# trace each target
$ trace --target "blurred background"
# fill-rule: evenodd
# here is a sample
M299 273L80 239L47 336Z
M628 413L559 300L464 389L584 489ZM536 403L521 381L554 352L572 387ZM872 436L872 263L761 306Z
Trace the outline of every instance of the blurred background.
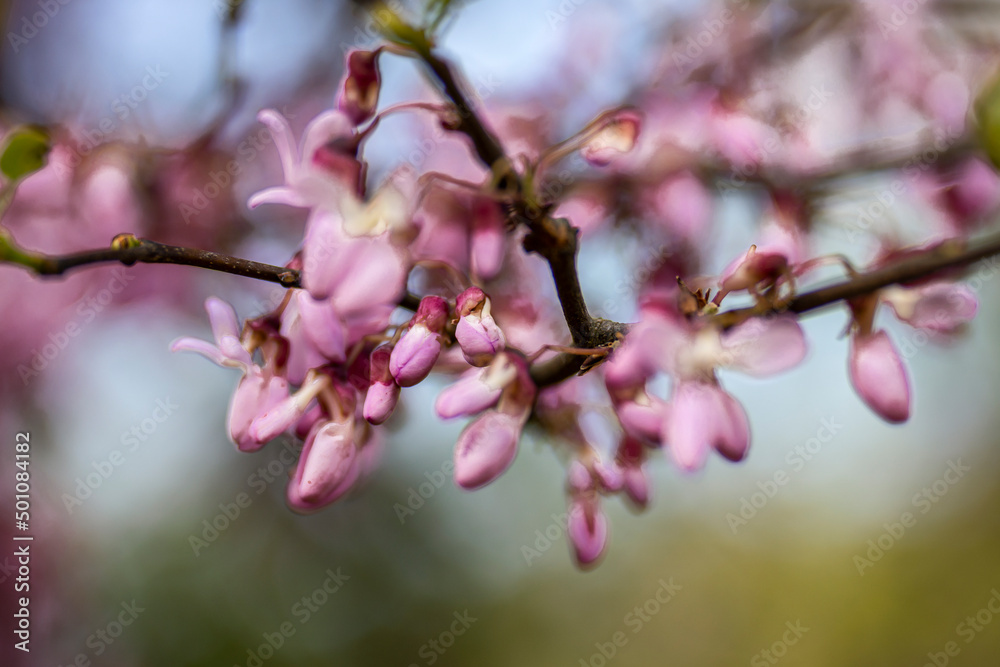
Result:
M609 501L612 540L602 564L587 573L574 567L565 536L564 468L543 435L527 437L510 472L475 494L458 490L447 473L460 423L440 423L431 408L442 378L409 389L404 414L395 415L382 465L361 492L313 516L295 516L283 502L289 464L278 441L253 456L237 452L226 437L225 412L237 375L192 356L168 353L169 342L182 335L210 336L201 303L212 293L233 301L242 317L260 314L275 302L274 287L174 266L135 266L121 293L101 305L117 274L108 267L41 284L30 301L2 300L5 333L0 434L5 443L1 505L12 508L13 434L30 430L32 447L32 640L30 657L14 653L10 633L2 638L3 664L143 666L473 665L994 665L1000 649L1000 542L1000 413L995 409L1000 378L1000 282L995 264L983 263L967 279L982 301L974 326L955 344L940 346L885 318L908 364L915 391L913 418L904 426L888 426L866 409L846 382L845 312L839 307L805 318L811 355L798 369L767 383L726 374L722 381L746 406L754 432L750 457L738 466L714 458L700 475L683 476L661 456L650 463L653 504L640 515ZM334 100L345 48L371 48L370 17L356 4L314 0L246 1L234 19L225 1L32 0L6 3L1 94L6 127L25 121L61 126L80 143L99 133L100 159L114 164L120 144L152 147L131 176L146 195L132 214L111 198L86 209L99 246L128 215L178 223L160 235L273 263L285 263L300 241L303 217L276 209L246 211L247 195L281 178L269 137L249 152L260 107L285 109L297 131ZM633 94L663 63L662 43L680 26L703 21L697 2L519 1L467 3L449 27L442 45L500 109L522 108L558 97L558 137ZM760 204L750 188L715 208L710 272L752 242ZM593 305L623 298L614 285L637 270L601 243L583 244L584 290ZM844 185L826 226L816 231L820 247L866 259L865 249L849 249L842 223L886 186L874 178ZM407 122L391 119L366 149L374 174L383 173L418 146ZM429 94L412 62L385 57L382 106ZM23 214L21 238L79 240L75 216ZM210 194L210 173L234 155L243 156L239 178ZM173 160L186 186L183 196L145 167ZM2 600L12 596L11 549L0 551ZM760 16L778 26L799 3L784 2ZM832 74L835 99L850 94L850 71ZM50 286L66 301L40 318ZM21 289L14 269L0 275L0 291ZM59 338L75 322L80 333Z

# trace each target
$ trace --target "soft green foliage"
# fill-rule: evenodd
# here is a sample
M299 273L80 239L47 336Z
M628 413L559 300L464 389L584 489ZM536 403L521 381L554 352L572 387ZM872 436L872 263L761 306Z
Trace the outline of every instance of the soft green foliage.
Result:
M12 130L5 139L3 152L0 156L0 171L9 181L15 181L36 171L45 166L47 157L51 147L50 137L46 129L36 126L25 126Z

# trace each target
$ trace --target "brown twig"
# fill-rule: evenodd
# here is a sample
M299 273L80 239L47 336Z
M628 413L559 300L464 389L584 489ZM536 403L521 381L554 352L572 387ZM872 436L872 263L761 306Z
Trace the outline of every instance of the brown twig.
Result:
M115 237L110 247L56 256L30 252L13 248L6 239L0 251L0 261L20 265L41 276L61 276L74 269L97 264L116 262L129 266L139 263L161 263L194 266L277 283L287 288L300 287L300 273L296 270L230 256L215 252L164 244L124 234Z

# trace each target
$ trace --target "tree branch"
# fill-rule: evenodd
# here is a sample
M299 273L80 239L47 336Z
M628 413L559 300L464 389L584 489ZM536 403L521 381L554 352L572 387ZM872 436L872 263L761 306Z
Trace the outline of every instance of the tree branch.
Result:
M800 294L782 307L764 307L754 306L726 311L714 316L715 322L723 328L729 328L749 318L784 312L801 314L872 293L889 286L929 278L944 272L953 272L981 260L1000 254L1000 233L996 233L969 243L959 239L952 239L874 270L858 274L846 280ZM564 353L531 368L531 377L539 388L559 383L578 373L586 358L580 355ZM608 323L614 326L615 335L627 333L628 324Z
M145 239L140 239L130 234L120 234L114 238L110 247L57 256L24 251L13 244L8 236L0 236L0 262L18 264L39 275L48 276L60 276L73 269L96 264L116 262L129 266L139 263L161 263L194 266L277 283L287 288L300 287L300 273L296 270L257 262L210 251L168 245Z
M959 269L977 261L1000 254L1000 232L972 242L966 242L960 239L952 239L874 270L859 274L839 283L807 292L794 297L781 312L803 313L871 293L891 285L927 278L939 273ZM776 309L761 310L755 306L723 312L716 316L719 324L724 327L732 326L751 316L757 316L780 311Z
M594 318L589 313L580 285L576 262L578 230L565 218L554 219L525 197L526 189L518 175L512 171L496 171L497 165L509 164L509 159L498 140L481 119L465 94L451 65L433 53L432 49L416 48L415 52L425 64L443 92L457 108L459 123L456 129L469 137L480 160L499 176L498 188L511 196L506 210L510 219L527 227L529 231L523 242L524 250L540 254L549 264L562 310L575 347L594 348L611 345L626 325Z

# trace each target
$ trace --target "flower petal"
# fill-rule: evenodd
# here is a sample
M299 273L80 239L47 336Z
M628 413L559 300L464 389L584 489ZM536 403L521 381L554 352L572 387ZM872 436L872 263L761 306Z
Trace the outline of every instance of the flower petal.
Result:
M443 389L435 403L435 409L439 417L445 419L476 414L491 407L497 403L502 392L502 387L493 386L486 381L487 369L477 369L464 375L456 382Z
M804 333L793 315L781 315L773 318L751 318L727 331L721 335L721 343L727 360L724 365L756 377L764 377L788 370L797 365L805 358L807 348Z
M330 421L317 425L305 443L297 468L287 490L287 499L290 506L299 511L312 511L333 502L349 490L359 476L358 451L354 438L353 420L349 419L342 422Z
M470 490L479 488L493 481L509 468L515 458L523 421L518 417L494 410L490 410L471 422L460 435L456 444L454 455L454 479L459 486Z
M272 109L264 109L258 113L258 120L268 127L281 161L286 182L291 182L296 175L300 158L290 126L284 116Z
M592 564L598 559L605 549L608 538L608 523L606 517L598 505L596 499L587 498L585 499L574 499L570 509L567 530L577 563L582 566L587 566Z
M894 346L886 333L881 330L869 335L855 335L851 337L849 353L849 374L852 385L865 403L882 418L891 423L902 423L910 417L910 388L906 370Z

